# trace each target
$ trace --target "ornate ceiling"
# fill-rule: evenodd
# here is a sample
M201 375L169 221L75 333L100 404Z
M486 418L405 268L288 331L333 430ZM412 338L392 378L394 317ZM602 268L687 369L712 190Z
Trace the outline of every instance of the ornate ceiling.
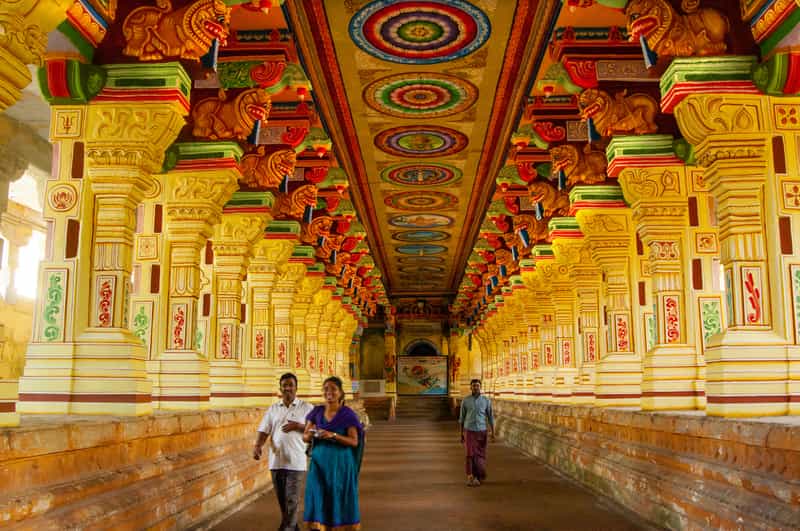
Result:
M285 4L315 88L317 99L352 185L351 192L368 230L371 246L391 296L446 295L455 293L490 198L494 180L504 162L509 140L546 43L548 27L561 1L514 0L378 0L370 2L355 0L302 0Z

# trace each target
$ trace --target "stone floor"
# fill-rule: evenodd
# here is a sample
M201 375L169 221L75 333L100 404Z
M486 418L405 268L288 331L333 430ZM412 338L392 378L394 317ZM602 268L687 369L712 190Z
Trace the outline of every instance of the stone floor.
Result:
M458 441L457 425L453 422L407 422L373 424L367 435L367 447L360 479L360 504L363 529L371 531L456 530L462 531L483 530L626 530L647 529L643 524L620 512L609 502L597 497L557 475L537 461L501 443L489 444L489 479L479 488L466 488L463 473L463 451ZM275 530L280 519L274 495L269 492L215 527L217 531Z

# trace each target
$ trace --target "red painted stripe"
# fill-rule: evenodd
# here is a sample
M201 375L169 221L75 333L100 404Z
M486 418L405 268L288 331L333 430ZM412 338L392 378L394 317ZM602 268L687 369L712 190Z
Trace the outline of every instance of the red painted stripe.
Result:
M14 413L16 410L16 403L14 402L0 402L0 413Z
M234 168L238 167L235 159L227 158L222 159L209 159L187 160L182 160L176 165L175 169L208 169L212 170L217 169Z
M67 82L66 67L66 61L65 59L47 61L46 66L48 89L52 96L58 98L68 98L71 96Z
M625 394L619 393L617 394L597 394L595 395L597 399L620 399L637 398L641 398L642 394Z
M143 90L133 89L129 90L111 89L106 88L92 101L99 101L114 102L118 101L127 102L139 102L178 101L188 112L189 108L189 103L185 95L179 89L159 89Z
M778 395L774 396L707 396L707 403L712 404L724 404L735 403L739 404L746 403L782 403L789 402L792 397L788 395ZM800 400L800 397L793 397L797 400Z
M21 393L19 396L19 402L60 402L83 403L145 403L151 401L151 394L80 394L58 393Z
M787 70L787 77L783 92L792 95L800 92L800 53L790 53L789 64Z

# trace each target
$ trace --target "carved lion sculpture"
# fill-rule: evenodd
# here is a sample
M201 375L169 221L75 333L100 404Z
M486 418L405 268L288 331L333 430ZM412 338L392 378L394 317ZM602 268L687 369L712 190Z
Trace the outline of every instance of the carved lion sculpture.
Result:
M655 119L659 111L658 103L651 97L645 94L635 94L627 96L625 91L616 93L613 99L607 92L597 89L587 89L581 93L578 101L581 115L584 120L591 118L599 134L604 137L616 135L648 134L657 132Z
M254 88L243 91L232 101L227 101L224 91L220 90L220 94L216 97L205 98L196 104L192 111L192 117L194 122L193 135L199 138L206 138L211 140L232 139L247 140L253 128L256 121L266 119L271 109L271 101L269 95L262 89Z
M313 185L303 185L295 190L290 194L280 194L273 209L276 218L283 219L289 218L302 219L306 206L314 207L317 202L317 188Z
M514 230L517 231L523 229L527 229L531 245L546 241L549 235L548 220L546 217L538 221L533 215L523 214L514 217Z
M594 151L587 143L582 153L574 145L566 144L550 149L552 168L556 172L564 170L568 186L573 186L577 184L596 184L606 180L607 159L604 153L600 151Z
M320 236L329 237L335 221L331 216L323 216L313 219L310 224L303 225L300 238L303 243L317 246L316 245Z
M535 179L528 187L531 198L534 202L540 202L543 208L543 215L546 217L558 217L567 216L570 208L569 195L565 190L559 190L549 182L539 179Z
M261 145L253 152L243 156L239 165L242 175L242 183L251 188L277 188L283 179L284 175L292 175L295 169L296 155L294 151L289 149L280 149L267 154L265 146Z
M631 39L639 39L643 34L649 47L660 56L671 57L705 56L723 54L726 50L725 37L730 27L727 17L713 8L699 8L699 0L683 0L682 7L687 14L680 14L665 0L631 0L627 5L625 12L628 21L627 26Z
M140 61L155 61L171 58L197 60L208 52L214 39L218 39L222 45L227 40L230 15L230 10L222 0L200 0L172 12L170 0L157 0L157 7L145 6L134 9L123 22L123 34L127 44L123 51L125 55L138 57Z

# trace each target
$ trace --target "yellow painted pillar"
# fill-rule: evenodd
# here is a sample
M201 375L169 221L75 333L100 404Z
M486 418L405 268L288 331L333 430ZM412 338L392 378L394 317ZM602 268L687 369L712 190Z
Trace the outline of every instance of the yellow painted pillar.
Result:
M130 283L136 207L153 184L154 174L160 171L165 151L183 126L188 107L186 90L191 81L178 63L155 65L111 65L104 67L107 74L106 87L115 87L115 94L133 98L148 96L148 102L107 100L103 91L87 106L53 106L50 137L57 146L54 179L48 182L47 196L52 205L45 215L53 220L51 252L41 266L35 332L27 351L25 372L20 381L20 413L141 415L151 413L151 385L145 370L146 353L140 340L128 329ZM155 80L161 87L152 89Z
M215 225L212 239L214 258L212 285L212 309L210 317L210 345L214 345L209 361L210 403L212 407L238 407L244 405L245 397L243 358L248 354L242 352L243 335L242 318L247 319L246 310L242 303L243 280L248 268L255 244L263 239L266 226L271 219L273 196L267 192L237 192L224 208L220 223Z
M296 221L270 221L263 238L254 243L252 256L247 271L246 304L249 313L245 328L245 340L242 359L245 392L244 406L270 406L278 396L278 381L280 376L273 363L273 335L271 300L275 282L279 272L285 267L298 241L301 226Z
M396 321L393 314L394 308L389 307L388 311L386 327L384 334L384 367L385 391L390 400L390 405L389 420L394 420L397 398L397 349L396 326Z
M570 193L570 199L580 227L590 247L593 261L601 267L605 276L604 313L605 340L606 346L596 367L596 404L600 406L639 406L641 401L642 355L644 351L643 326L639 314L633 307L633 295L638 292L638 271L634 228L630 209L625 206L622 193L618 186L576 186Z
M229 142L176 143L171 149L175 155L176 167L160 177L163 191L159 199L143 202L138 209L150 215L139 216L153 231L137 234L138 293L131 302L131 323L134 334L142 340L149 353L147 368L153 384L153 404L155 408L175 410L207 409L209 405L209 361L197 350L196 331L201 285L200 261L202 253L225 204L237 188L240 174L235 165L242 152L238 144Z
M648 349L644 357L641 406L645 410L696 409L700 408L703 388L697 384L699 379L695 336L690 332L696 325L696 311L689 288L693 250L690 242L688 193L689 185L686 168L672 152L673 138L667 135L644 135L640 137L615 138L607 149L613 164L616 160L624 160L618 179L626 199L631 206L636 229L642 242L649 250L649 260L656 320L656 340L653 348ZM632 150L648 155L632 156L627 153Z
M320 291L325 282L325 273L323 264L315 264L308 265L305 275L299 282L290 312L290 316L293 356L293 372L297 375L299 384L298 394L306 400L319 397L320 382L317 371L311 372L310 361L310 354L306 347L310 344L309 336L316 335L317 331L311 328L308 318L314 295Z
M21 91L31 83L32 79L27 65L41 66L47 46L47 37L65 18L66 11L74 2L66 0L28 0L24 1L9 1L0 3L0 19L2 23L2 40L0 40L0 112L18 101L21 96Z
M297 290L306 274L307 267L314 264L314 248L307 246L296 246L286 263L280 271L272 293L272 315L274 346L274 365L278 371L287 371L294 370L298 364L298 352L300 365L304 364L302 351L303 343L294 344L292 333L291 313Z
M536 379L536 385L539 396L549 401L554 399L556 392L556 379L559 367L560 354L558 340L558 330L556 320L556 314L557 308L554 303L553 292L551 284L558 274L550 244L538 244L534 246L532 254L536 265L535 277L537 298L541 306L540 364Z
M560 225L557 232L553 234L553 250L558 262L567 264L568 277L576 304L577 318L576 322L577 330L575 355L578 370L573 391L573 404L593 404L595 396L595 368L600 355L601 336L599 318L600 295L602 280L600 268L593 263L588 245L583 237L575 218L558 218Z
M554 260L549 284L551 288L551 299L553 304L556 335L557 368L554 386L554 398L557 402L566 403L572 403L574 389L578 379L578 371L576 329L577 321L575 296L569 276L567 263L558 260Z
M718 416L746 416L777 415L800 413L800 358L797 297L800 290L800 266L794 258L799 240L794 229L799 220L795 191L800 183L797 167L797 127L792 118L800 108L800 99L740 94L715 94L711 86L706 93L694 93L683 100L673 109L681 130L693 147L698 164L705 168L704 179L716 201L720 223L719 231L726 300L727 328L723 333L711 337L705 350L707 414Z

